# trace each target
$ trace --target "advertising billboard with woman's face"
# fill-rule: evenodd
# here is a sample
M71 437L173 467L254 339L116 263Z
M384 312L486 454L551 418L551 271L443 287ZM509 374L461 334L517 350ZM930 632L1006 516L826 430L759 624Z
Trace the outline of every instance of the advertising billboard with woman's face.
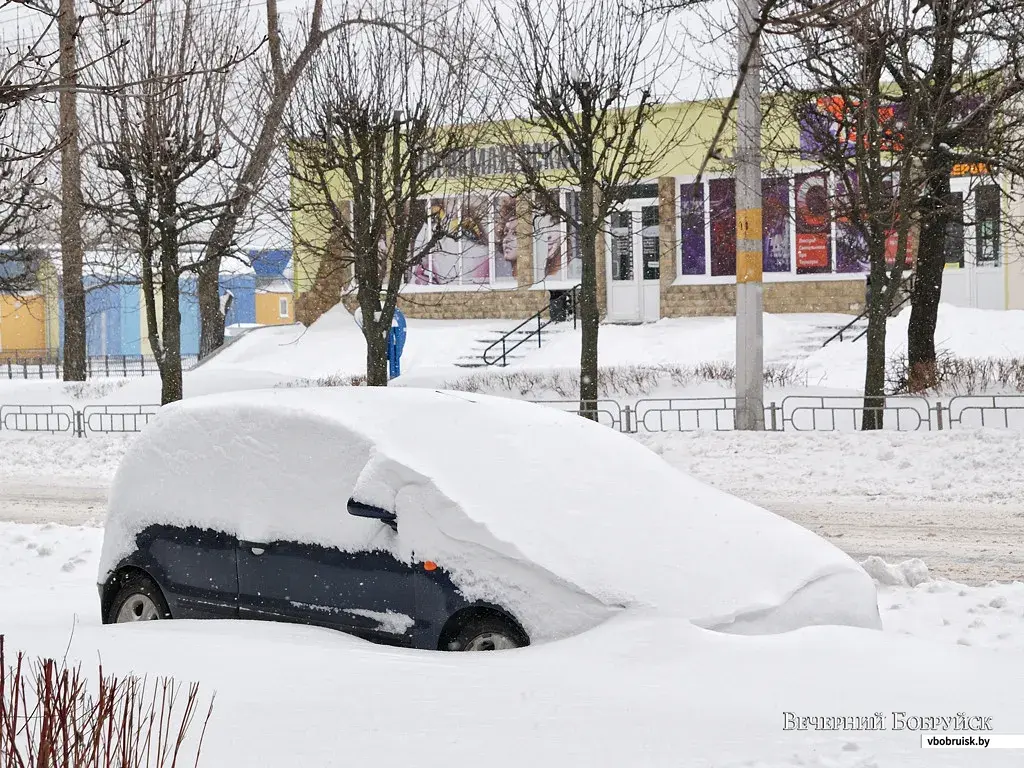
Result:
M794 177L795 193L796 265L798 274L826 273L831 271L831 220L828 189L828 176L822 173L798 174Z

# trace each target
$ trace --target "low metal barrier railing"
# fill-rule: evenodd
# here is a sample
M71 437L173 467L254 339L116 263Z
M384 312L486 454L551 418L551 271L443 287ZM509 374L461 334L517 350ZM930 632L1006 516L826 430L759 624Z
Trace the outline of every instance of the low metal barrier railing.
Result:
M903 431L923 431L981 427L1024 430L1024 395L955 396L945 404L917 396L887 397L865 407L864 397L792 395L764 405L764 427L766 431L854 431L863 429L865 413L881 417L883 429ZM732 397L701 397L697 398L645 398L624 406L612 398L581 403L577 400L535 400L530 402L590 417L601 424L625 433L647 432L730 431L735 428L736 399ZM133 404L99 404L76 407L69 404L20 404L0 406L0 432L67 434L83 437L93 434L140 433L159 412L160 406Z

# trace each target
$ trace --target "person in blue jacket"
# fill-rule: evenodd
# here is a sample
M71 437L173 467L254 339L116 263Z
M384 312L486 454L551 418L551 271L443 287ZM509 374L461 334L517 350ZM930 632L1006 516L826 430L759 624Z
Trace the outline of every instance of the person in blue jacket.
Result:
M389 330L387 352L389 364L389 378L396 378L401 374L400 360L407 337L407 323L404 313L396 307L394 311L392 322ZM382 308L386 298L386 293L382 292L380 297Z

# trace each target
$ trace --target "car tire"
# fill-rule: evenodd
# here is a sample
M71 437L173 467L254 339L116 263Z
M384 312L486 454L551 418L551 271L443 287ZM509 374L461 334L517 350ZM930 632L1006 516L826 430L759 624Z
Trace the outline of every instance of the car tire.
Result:
M495 616L484 616L468 620L452 638L448 644L448 651L482 651L505 650L527 646L529 641L522 631L511 622Z
M171 618L169 607L158 586L147 576L135 572L126 577L111 603L105 622L110 624Z

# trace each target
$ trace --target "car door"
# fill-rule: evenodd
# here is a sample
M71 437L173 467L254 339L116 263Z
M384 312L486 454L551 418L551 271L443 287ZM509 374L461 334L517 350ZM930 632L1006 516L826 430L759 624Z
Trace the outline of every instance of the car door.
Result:
M289 621L324 626L352 633L370 640L392 644L406 645L410 643L416 614L413 568L383 550L346 552L333 547L288 541L240 542L238 551L239 617Z
M158 525L149 527L137 536L139 564L155 579L162 590L175 618L234 618L238 615L237 540L228 534L208 529Z

